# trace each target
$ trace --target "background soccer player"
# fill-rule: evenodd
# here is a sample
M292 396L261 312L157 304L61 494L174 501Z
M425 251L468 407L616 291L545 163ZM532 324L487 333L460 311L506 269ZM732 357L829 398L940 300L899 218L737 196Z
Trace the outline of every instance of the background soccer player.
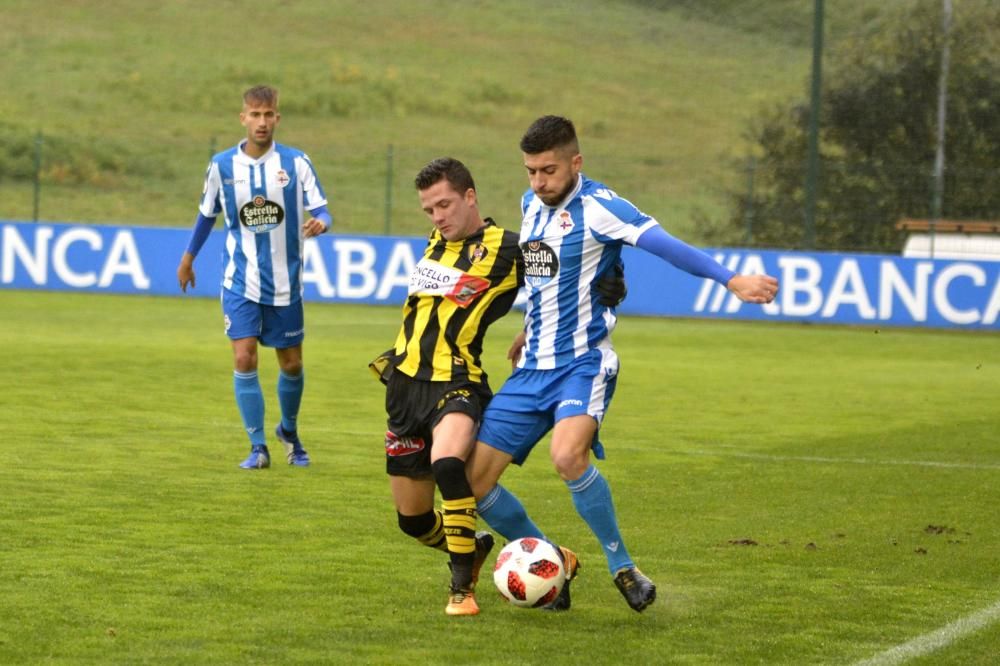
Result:
M248 135L239 145L213 156L206 173L204 189L191 239L176 272L182 290L195 285L194 260L221 212L224 216L226 228L222 297L225 330L231 341L234 359L234 393L252 451L239 467L256 470L271 465L265 434L265 403L258 376L258 344L274 347L280 369L277 387L281 419L274 432L285 448L288 464L307 467L311 461L297 434L297 420L304 384L302 349L304 326L301 277L304 239L326 232L332 221L325 195L309 158L299 150L274 142L274 132L280 120L277 89L257 85L244 93L240 120Z
M523 217L519 241L524 252L527 296L524 331L509 352L517 366L486 409L468 472L482 518L508 539L543 535L528 517L518 499L496 482L510 463L522 464L538 441L552 429L551 460L571 494L575 508L599 540L615 583L631 608L640 612L655 600L656 586L639 571L622 541L608 484L590 460L591 450L598 460L605 454L597 433L615 390L619 366L610 338L616 322L614 311L592 298L590 284L619 259L623 243L633 245L659 256L688 273L720 282L744 302L770 303L778 289L778 280L765 275L736 275L704 253L670 236L658 223L604 185L582 175L582 157L573 123L563 117L543 116L530 125L520 144L531 187L522 198ZM555 608L569 608L569 582L578 567L575 556L563 550L568 578Z

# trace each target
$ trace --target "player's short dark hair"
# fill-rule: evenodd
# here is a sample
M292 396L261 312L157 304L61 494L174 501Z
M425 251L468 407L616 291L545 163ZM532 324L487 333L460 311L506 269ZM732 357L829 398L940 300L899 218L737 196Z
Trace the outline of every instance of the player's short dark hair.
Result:
M456 192L463 194L469 189L475 190L475 184L470 171L463 163L456 159L449 157L442 157L432 161L420 170L415 179L416 190L426 190L443 179L447 181Z
M525 133L520 142L520 148L525 153L533 155L552 150L558 150L567 149L574 154L579 153L579 145L574 125L571 120L560 116L546 115L535 120Z
M265 85L257 85L246 90L243 95L243 101L245 105L258 105L265 104L277 109L279 93L277 89L271 86Z

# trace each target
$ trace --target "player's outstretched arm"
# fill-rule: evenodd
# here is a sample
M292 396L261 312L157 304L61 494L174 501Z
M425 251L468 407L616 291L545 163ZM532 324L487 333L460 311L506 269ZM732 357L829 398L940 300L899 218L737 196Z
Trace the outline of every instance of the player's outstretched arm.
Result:
M744 302L755 303L770 303L774 300L779 288L778 280L772 276L764 275L738 275L732 277L726 285L729 290Z
M638 247L657 255L690 274L711 279L725 285L733 293L744 302L763 304L772 302L778 290L778 279L765 275L740 275L721 265L710 255L675 238L658 226L653 226L641 235L637 243Z
M654 225L647 229L638 239L636 246L667 261L676 267L692 275L711 279L726 286L735 274L735 272L723 266L707 253L684 242L670 235L660 225Z

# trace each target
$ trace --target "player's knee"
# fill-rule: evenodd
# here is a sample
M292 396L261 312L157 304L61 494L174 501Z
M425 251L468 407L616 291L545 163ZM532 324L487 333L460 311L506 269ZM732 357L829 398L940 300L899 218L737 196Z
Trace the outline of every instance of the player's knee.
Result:
M589 457L589 450L582 453L569 449L559 449L553 448L551 452L551 459L554 467L557 472L564 481L574 480L578 478L584 473L589 466L590 462Z
M251 372L257 369L257 356L255 353L245 352L237 352L234 356L234 368L239 372Z
M488 482L486 478L482 476L476 477L469 475L469 481L472 492L477 501L482 500L497 484Z
M477 500L481 499L495 484L487 484L487 480L482 465L476 465L477 461L474 457L466 463L465 471L469 484L474 496Z
M511 461L510 456L477 441L475 453L466 464L466 475L475 498L480 501L497 485L504 471Z
M419 538L425 535L434 528L436 519L433 510L423 514L415 515L407 515L397 512L398 521L398 525L401 531L411 537L415 538Z
M436 483L441 492L442 498L446 500L453 500L471 496L473 494L466 476L466 466L464 461L456 457L446 457L433 462L432 468Z

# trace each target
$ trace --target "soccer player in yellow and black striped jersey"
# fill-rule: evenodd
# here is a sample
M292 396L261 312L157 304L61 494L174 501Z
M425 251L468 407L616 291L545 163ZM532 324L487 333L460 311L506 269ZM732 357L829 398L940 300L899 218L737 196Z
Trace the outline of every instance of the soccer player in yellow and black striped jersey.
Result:
M509 311L523 282L524 265L517 234L498 228L490 218L482 218L478 209L476 189L470 171L454 158L440 158L426 165L414 179L422 208L435 226L422 257L411 274L407 299L402 309L403 322L393 347L370 364L386 385L387 430L385 437L386 462L400 529L424 544L449 552L452 577L447 615L473 615L480 612L473 593L479 570L493 545L493 537L487 532L476 533L476 502L466 476L465 462L474 444L481 415L492 395L480 357L487 327ZM442 496L442 509L434 510L435 483Z

